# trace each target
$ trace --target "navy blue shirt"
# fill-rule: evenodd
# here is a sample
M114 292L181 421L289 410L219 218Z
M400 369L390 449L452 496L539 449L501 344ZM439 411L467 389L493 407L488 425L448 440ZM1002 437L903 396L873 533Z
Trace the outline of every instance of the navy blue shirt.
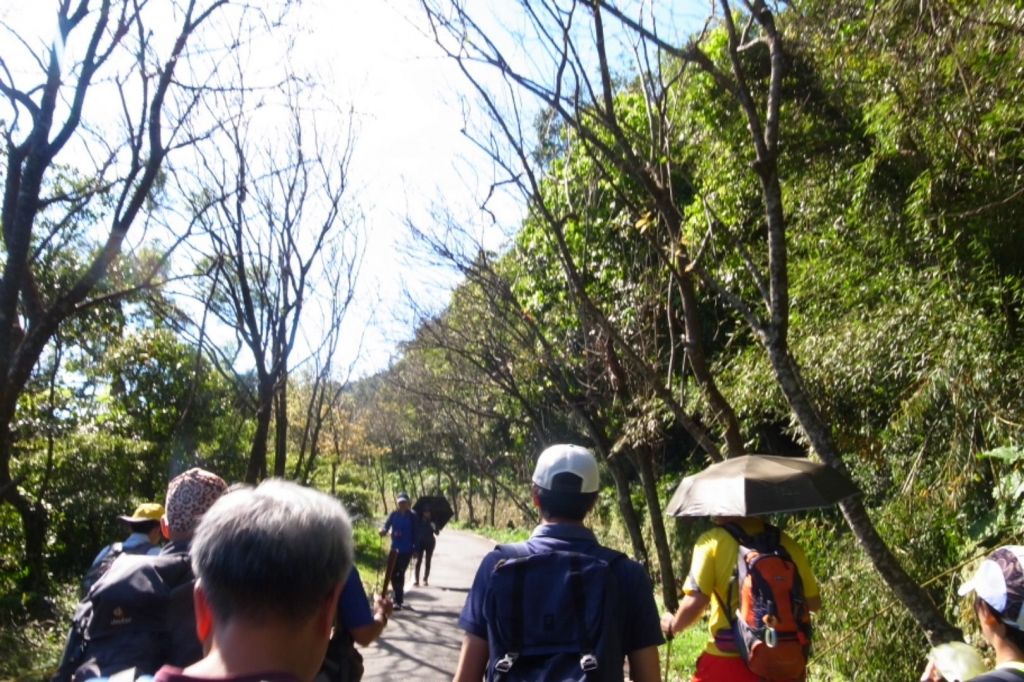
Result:
M383 527L385 531L390 530L391 536L391 547L401 554L406 554L414 552L416 532L416 514L411 511L404 512L397 510L389 515Z
M622 601L618 612L623 616L621 620L623 650L626 654L651 646L657 646L665 642L661 632L659 612L654 600L651 582L643 566L635 561L627 559L613 563L612 568L616 575ZM542 524L536 528L527 543L528 548L535 553L555 550L589 553L598 546L597 539L589 529L576 524ZM504 556L496 550L487 554L481 562L459 619L460 629L487 640L487 625L484 615L484 602L489 580L495 565Z
M340 594L338 608L339 613L338 618L341 625L347 630L371 624L374 620L367 595L358 571L353 566Z

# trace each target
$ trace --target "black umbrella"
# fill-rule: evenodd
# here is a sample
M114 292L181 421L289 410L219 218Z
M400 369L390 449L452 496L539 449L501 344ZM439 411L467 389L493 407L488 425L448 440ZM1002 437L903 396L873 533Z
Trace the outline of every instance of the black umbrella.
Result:
M858 493L856 486L844 476L829 466L804 458L761 455L748 455L729 459L712 465L703 471L684 478L673 495L665 511L671 516L749 516L827 507Z
M411 508L419 515L427 508L431 513L431 519L439 532L454 515L452 508L446 498L442 496L424 496L417 499Z

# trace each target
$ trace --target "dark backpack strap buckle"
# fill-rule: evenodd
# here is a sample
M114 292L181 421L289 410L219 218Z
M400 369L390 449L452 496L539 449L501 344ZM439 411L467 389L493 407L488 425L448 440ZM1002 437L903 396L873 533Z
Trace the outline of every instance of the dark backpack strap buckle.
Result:
M580 659L580 666L583 671L588 673L597 669L599 665L597 657L592 653L584 653Z
M494 668L497 672L503 673L508 673L511 668L520 654L513 652L507 653L495 663Z

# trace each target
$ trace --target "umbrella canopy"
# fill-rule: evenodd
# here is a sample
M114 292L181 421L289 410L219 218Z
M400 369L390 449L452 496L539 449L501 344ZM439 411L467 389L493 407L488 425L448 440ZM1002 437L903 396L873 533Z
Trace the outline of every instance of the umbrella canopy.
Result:
M445 497L441 496L422 496L415 501L412 508L418 515L425 509L431 510L431 519L439 532L452 517L454 513L449 503Z
M829 466L803 458L762 455L748 455L729 459L712 465L700 473L685 477L674 493L665 511L671 516L749 516L827 507L858 493L856 486L844 476Z

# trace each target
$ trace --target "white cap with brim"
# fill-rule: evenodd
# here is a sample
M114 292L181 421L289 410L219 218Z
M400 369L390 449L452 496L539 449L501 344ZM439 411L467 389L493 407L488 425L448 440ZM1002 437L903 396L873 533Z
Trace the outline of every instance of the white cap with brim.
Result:
M999 614L1005 623L1019 630L1024 630L1024 546L1007 545L994 550L981 564L973 576L959 588L958 595L963 596L973 592Z
M407 493L403 492L399 492L396 498L397 502L408 502L410 499Z
M568 444L552 445L543 451L539 457L532 478L533 483L546 490L557 492L594 493L599 490L599 469L593 453L584 447Z

